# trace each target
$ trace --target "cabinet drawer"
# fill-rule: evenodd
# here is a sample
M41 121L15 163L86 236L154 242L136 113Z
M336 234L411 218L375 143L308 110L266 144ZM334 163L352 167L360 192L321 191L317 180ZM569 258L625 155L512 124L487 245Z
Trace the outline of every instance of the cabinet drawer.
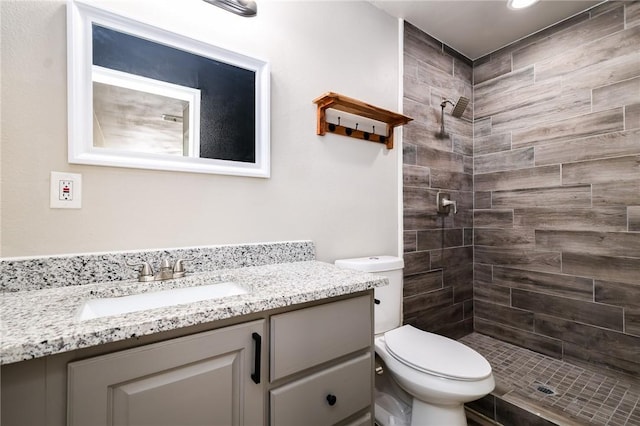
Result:
M271 425L284 426L309 426L320 425L324 426L333 424L371 405L372 388L371 354L367 353L344 363L280 387L270 392L271 414Z
M371 310L372 302L370 296L363 296L281 314L271 317L271 359L270 364L271 380L275 380L316 365L370 346L372 342L372 319Z

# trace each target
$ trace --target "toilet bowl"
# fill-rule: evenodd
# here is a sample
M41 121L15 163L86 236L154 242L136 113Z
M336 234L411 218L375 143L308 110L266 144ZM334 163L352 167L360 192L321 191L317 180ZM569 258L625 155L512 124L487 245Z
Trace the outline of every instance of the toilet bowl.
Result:
M337 260L336 265L343 268L360 270L389 277L389 286L375 288L375 352L384 363L393 380L412 397L411 426L443 425L454 426L467 425L464 409L464 403L483 397L492 391L495 385L490 364L484 357L472 349L452 339L423 331L409 325L401 325L402 293L402 274L403 262L401 258L389 256L375 256L377 257Z

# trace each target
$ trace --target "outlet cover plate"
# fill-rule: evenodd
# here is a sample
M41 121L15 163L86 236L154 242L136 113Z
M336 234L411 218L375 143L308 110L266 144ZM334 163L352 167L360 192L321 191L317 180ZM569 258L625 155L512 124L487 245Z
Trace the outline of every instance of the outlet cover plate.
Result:
M50 181L50 208L60 208L81 209L82 180L80 174L57 172L52 171Z

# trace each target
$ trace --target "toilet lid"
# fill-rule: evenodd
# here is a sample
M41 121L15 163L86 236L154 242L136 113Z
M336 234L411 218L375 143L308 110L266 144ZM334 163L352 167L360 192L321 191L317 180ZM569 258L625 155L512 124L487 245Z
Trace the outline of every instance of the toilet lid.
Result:
M385 343L388 350L394 358L403 363L426 373L443 377L461 380L478 380L488 377L491 373L491 366L484 357L472 349L454 340L438 335L417 329L409 325L406 325L389 331L384 334Z

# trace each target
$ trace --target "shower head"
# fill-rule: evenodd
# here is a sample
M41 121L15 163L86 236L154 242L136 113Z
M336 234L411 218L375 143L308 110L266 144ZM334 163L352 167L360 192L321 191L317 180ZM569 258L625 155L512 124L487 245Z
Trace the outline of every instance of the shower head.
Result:
M465 97L460 97L457 103L455 104L451 101L447 99L443 99L441 106L443 110L447 103L451 104L454 108L451 114L453 117L460 118L464 112L469 102L469 99Z
M452 116L457 118L461 117L465 110L469 102L469 99L465 97L460 97L454 108L452 112Z
M257 6L255 1L249 0L203 0L206 2L212 4L230 12L234 13L241 16L248 17L254 17L257 13Z

